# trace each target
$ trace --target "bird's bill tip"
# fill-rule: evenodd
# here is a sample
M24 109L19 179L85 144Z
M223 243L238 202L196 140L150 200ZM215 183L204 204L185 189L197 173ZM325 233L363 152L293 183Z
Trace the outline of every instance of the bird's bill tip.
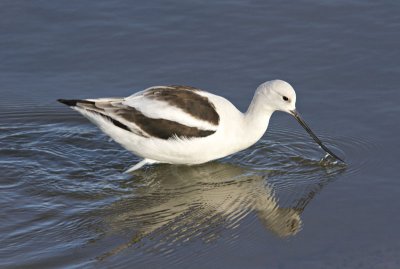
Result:
M342 162L345 163L344 160L339 157L335 154L322 143L322 142L314 133L302 118L296 109L290 111L290 114L295 117L295 118L299 123L308 133L319 146L326 152L333 157Z

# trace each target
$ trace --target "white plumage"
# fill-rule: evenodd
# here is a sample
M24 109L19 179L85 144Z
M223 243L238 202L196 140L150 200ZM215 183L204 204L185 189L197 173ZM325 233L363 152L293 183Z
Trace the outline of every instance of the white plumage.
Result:
M257 142L264 134L268 126L270 117L274 111L279 110L287 112L293 115L319 144L330 154L339 159L322 144L311 131L295 110L296 95L292 87L286 82L279 80L275 80L261 84L257 89L253 99L246 113L240 112L231 102L224 98L195 88L182 86L162 86L152 87L125 98L109 98L78 100L68 100L60 99L59 101L70 106L92 121L105 133L128 150L145 159L127 171L131 171L137 169L146 164L153 163L187 164L187 165L198 164L221 158L247 148Z

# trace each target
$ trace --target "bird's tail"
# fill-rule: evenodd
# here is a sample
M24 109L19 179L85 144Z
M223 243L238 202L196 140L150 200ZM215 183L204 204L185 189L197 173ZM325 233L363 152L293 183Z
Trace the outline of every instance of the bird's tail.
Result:
M79 112L101 128L101 126L97 121L94 115L101 116L101 118L108 120L116 126L125 130L130 131L132 130L126 125L127 124L120 122L124 120L120 118L117 113L123 99L121 98L103 98L99 99L91 99L87 100L71 99L58 99L57 101L66 105Z
M57 101L71 107L76 107L86 109L96 109L96 102L94 101L85 100L73 99L58 99Z

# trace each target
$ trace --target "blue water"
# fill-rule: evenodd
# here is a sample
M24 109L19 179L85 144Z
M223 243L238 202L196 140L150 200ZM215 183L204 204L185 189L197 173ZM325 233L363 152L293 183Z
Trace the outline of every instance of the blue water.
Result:
M400 3L393 1L171 1L0 1L0 216L0 268L157 268L400 268L399 222L400 186L397 170L400 144L398 138L400 52L398 48L400 27ZM83 117L56 102L57 98L88 98L127 95L153 85L181 84L195 86L229 98L242 111L246 109L257 86L264 81L277 78L287 80L297 91L297 107L314 130L328 146L346 159L347 166L319 162L324 154L290 116L276 112L265 136L253 147L225 159L194 167L163 165L152 166L130 175L121 173L139 159L114 143Z

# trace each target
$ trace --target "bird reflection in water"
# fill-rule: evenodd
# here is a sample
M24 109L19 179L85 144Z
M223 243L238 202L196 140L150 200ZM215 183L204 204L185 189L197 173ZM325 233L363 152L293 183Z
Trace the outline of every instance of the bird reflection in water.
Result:
M280 207L273 187L268 182L268 178L271 172L245 168L237 165L215 162L194 166L184 166L158 165L142 171L136 171L125 187L133 190L131 194L112 204L108 209L107 225L110 233L127 234L131 235L129 240L101 256L100 259L116 254L125 249L137 245L143 246L147 243L159 247L163 245L171 245L196 239L200 239L205 242L209 242L218 239L224 229L236 229L240 224L241 220L253 211L265 228L280 237L288 237L294 235L300 231L302 226L301 215L306 206L318 191L333 178L325 173L326 179L315 184L300 197L294 201L294 205L289 207Z

